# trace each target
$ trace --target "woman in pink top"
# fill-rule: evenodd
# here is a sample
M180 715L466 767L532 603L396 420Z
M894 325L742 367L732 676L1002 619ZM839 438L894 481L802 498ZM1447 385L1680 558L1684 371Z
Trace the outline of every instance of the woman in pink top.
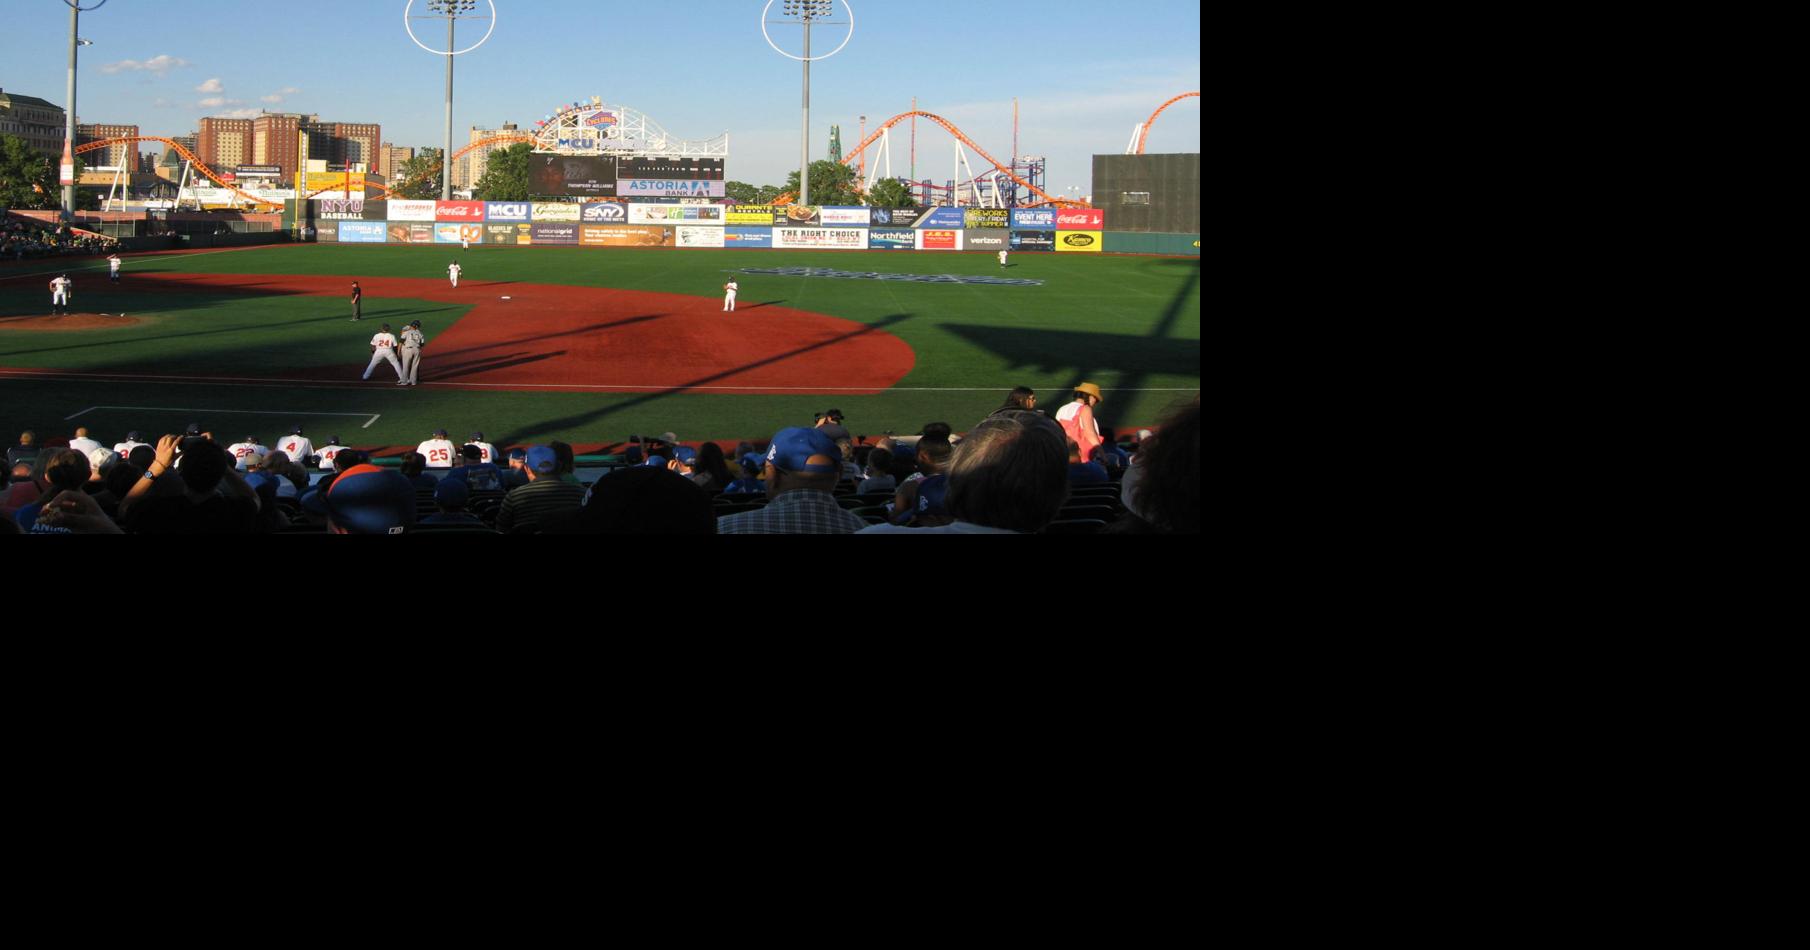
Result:
M1055 417L1069 438L1080 447L1080 456L1083 461L1091 461L1095 449L1103 443L1092 408L1102 401L1101 391L1097 385L1089 382L1083 382L1075 387L1073 401L1061 407Z

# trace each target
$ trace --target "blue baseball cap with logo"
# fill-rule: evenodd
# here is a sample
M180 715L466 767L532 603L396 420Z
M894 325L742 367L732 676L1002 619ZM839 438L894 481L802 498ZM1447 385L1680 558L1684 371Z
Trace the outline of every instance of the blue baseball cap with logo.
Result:
M538 474L551 474L558 468L558 455L550 446L537 445L528 449L525 458L525 467Z
M782 430L774 436L764 460L783 471L805 473L837 473L841 472L840 451L835 443L819 429L794 427ZM826 464L809 464L808 459L812 456L823 456L831 460Z
M337 477L325 491L310 491L303 499L303 507L312 513L329 515L335 525L355 534L401 534L416 521L415 489L401 473L362 463L347 469Z

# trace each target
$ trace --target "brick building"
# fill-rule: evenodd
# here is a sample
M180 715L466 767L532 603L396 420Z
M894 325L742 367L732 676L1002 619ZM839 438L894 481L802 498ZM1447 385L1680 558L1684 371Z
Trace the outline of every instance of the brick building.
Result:
M0 87L0 132L23 139L33 150L53 159L60 159L63 149L67 118L64 109L42 99L8 92Z

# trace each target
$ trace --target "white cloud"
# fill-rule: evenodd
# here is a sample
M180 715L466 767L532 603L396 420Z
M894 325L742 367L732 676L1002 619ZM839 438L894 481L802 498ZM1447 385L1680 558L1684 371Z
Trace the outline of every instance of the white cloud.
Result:
M224 91L222 82L218 77L208 79L203 83L194 88L196 92L209 93L220 93Z
M235 106L244 104L243 100L221 97L210 97L196 102L196 107L201 108L208 109L231 105Z
M242 109L238 109L218 114L216 117L223 118L252 119L256 118L263 114L263 110L259 109L246 108Z
M101 71L110 75L124 71L145 71L161 76L172 69L190 66L190 62L184 59L167 55L159 55L147 61L128 60L102 65Z
M284 98L282 95L276 94L273 94L260 97L260 100L266 103L277 104L282 102Z
M290 86L278 90L278 94L288 95L298 93L302 91L300 88Z

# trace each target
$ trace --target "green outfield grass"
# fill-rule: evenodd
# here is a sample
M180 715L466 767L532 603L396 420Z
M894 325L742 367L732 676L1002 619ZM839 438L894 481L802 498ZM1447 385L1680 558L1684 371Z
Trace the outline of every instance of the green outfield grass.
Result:
M849 430L875 437L887 429L909 434L935 419L965 431L999 404L1011 386L1032 385L1052 412L1073 384L1087 378L1107 389L1100 420L1117 428L1156 422L1166 407L1199 391L1199 261L1191 259L1016 252L1003 272L991 254L700 250L316 245L127 259L125 284L107 287L104 261L93 259L0 269L0 318L47 313L46 277L25 276L63 266L77 280L76 310L130 314L145 321L127 329L51 332L0 327L0 368L11 370L109 371L148 377L127 382L0 376L0 438L30 428L55 441L84 423L104 442L118 441L132 427L152 435L198 419L232 441L251 432L271 441L301 421L319 443L329 432L356 446L412 446L437 427L461 437L478 428L500 446L558 438L580 445L618 443L632 433L675 431L683 439L763 439L832 405L845 411ZM468 307L432 301L366 298L364 324L351 325L343 292L351 279L386 277L442 278L454 256L464 265L464 281L514 281L687 294L718 301L726 275L747 268L806 266L889 273L970 274L1042 280L1037 288L738 274L741 307L767 302L883 327L915 349L916 366L893 390L874 396L635 393L471 392L437 388L357 387L341 378L284 386L192 382L184 376L255 377L270 367L363 365L364 342L377 323L421 319L429 341L462 318ZM131 275L160 272L320 275L327 297L256 294L132 294Z

